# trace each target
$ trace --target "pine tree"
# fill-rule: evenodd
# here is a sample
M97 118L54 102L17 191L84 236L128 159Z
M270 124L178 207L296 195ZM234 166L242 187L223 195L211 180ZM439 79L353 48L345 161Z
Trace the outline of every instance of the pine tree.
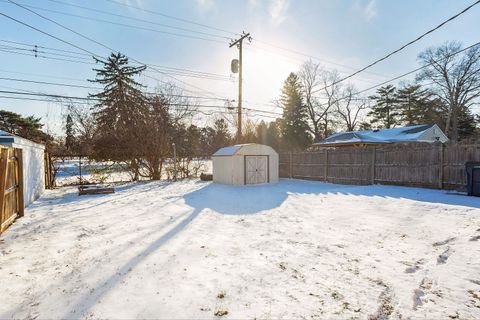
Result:
M91 81L100 84L104 87L104 91L90 96L100 101L94 106L94 114L98 128L98 138L94 147L94 151L97 157L116 160L130 160L133 167L137 167L136 159L139 155L138 145L143 139L142 135L137 128L142 127L145 115L148 114L148 106L145 98L140 90L141 85L134 80L145 68L145 66L135 67L130 65L127 57L119 53L116 54L112 53L105 61L95 58L96 62L101 64L103 68L93 69L97 72L96 79ZM135 174L135 178L138 178L138 174Z
M387 129L395 127L399 122L399 114L396 108L396 88L392 85L389 85L381 87L377 90L377 95L369 97L371 99L375 101L375 103L368 115L371 117L371 124L378 124L381 128L385 128Z
M262 120L257 126L256 131L256 142L260 143L261 144L267 144L267 133L268 127L266 123Z
M75 143L74 131L73 124L73 120L71 115L69 113L66 118L66 130L65 147L68 152L69 152L73 151Z
M432 94L426 89L422 89L421 85L408 85L398 90L395 99L399 115L399 121L406 125L434 123L435 121L433 118L429 119L432 115L432 109L438 101L433 101Z
M458 130L459 140L464 139L472 136L475 132L478 122L474 115L472 113L469 108L463 107L459 109L459 114L457 115L458 119Z
M283 113L281 131L283 140L287 148L301 150L306 148L311 142L311 137L309 133L307 110L302 99L302 89L297 74L291 73L286 80L283 87L280 103L283 108Z
M212 145L213 150L215 151L222 147L228 146L230 143L232 139L231 135L229 131L227 122L223 119L219 119L214 122L213 130Z
M17 135L30 140L42 143L46 143L52 140L52 137L42 131L43 124L40 123L41 119L32 116L24 117L17 113L3 110L0 110L0 130L1 130Z
M280 135L281 135L280 129L281 123L280 125L281 119L277 119L276 121L270 123L268 126L266 134L266 140L265 144L270 146L276 150L280 150L282 148Z

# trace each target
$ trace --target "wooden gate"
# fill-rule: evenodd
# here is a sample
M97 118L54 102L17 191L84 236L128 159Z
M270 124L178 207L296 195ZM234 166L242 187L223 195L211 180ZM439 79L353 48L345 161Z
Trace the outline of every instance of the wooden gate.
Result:
M14 148L0 148L0 234L18 217L24 216L23 182L22 150Z

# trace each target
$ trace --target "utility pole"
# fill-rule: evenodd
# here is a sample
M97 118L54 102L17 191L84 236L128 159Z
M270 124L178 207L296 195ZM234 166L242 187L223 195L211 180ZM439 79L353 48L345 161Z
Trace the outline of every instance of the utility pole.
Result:
M246 33L243 30L241 37L236 40L232 40L229 46L230 48L236 45L239 50L239 60L238 64L239 72L238 97L238 116L237 141L239 141L242 135L242 50L243 40L246 39L251 42L252 38L250 37L250 33Z

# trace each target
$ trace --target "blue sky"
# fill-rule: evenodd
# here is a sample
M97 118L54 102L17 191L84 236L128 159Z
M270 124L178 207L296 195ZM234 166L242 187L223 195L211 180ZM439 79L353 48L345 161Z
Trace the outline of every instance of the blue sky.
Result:
M237 50L228 48L227 40L232 34L198 25L203 24L220 29L239 33L243 30L250 32L255 41L244 50L244 106L273 111L272 100L278 98L282 84L289 72L296 71L308 57L275 47L276 46L308 54L323 63L325 67L338 69L342 74L347 74L390 52L456 13L473 2L464 0L406 0L402 1L358 0L294 0L186 0L172 1L136 0L115 0L123 3L198 23L193 24L129 8L106 0L58 0L67 4L45 0L14 0L38 12L142 62L164 66L202 71L231 77L229 69L231 59L237 57ZM360 89L411 70L418 66L416 58L418 53L427 47L440 44L448 40L458 40L467 45L480 41L480 5L395 56L354 78L352 82ZM85 80L94 78L91 64L56 61L11 53L0 51L0 77L16 78L93 86ZM102 56L109 55L108 50L40 18L12 4L2 0L0 4L0 12L32 25ZM56 133L61 131L62 108L58 103L14 100L0 98L0 108L42 117L48 129ZM0 16L0 39L79 52L79 50ZM234 79L223 81L176 76L190 94L222 97L236 100L237 86ZM21 90L77 96L85 96L91 89L71 88L0 80L0 90ZM62 14L58 12L89 17L225 42L221 43L183 37L92 21ZM80 5L170 26L165 27L92 12L66 4ZM152 73L148 75L163 81L177 81L168 76ZM156 81L142 76L141 82L154 89ZM30 49L34 47L0 42L0 46L14 46ZM89 57L65 52L62 54L82 57L81 61L88 61ZM203 34L177 30L169 27L189 29ZM222 102L202 100L202 103L218 105ZM45 11L37 8L57 11Z

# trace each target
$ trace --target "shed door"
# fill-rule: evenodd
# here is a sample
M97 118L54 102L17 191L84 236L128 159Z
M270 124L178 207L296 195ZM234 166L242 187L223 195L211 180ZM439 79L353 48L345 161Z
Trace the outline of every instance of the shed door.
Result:
M246 184L252 184L267 183L268 177L268 156L245 156L245 170Z

